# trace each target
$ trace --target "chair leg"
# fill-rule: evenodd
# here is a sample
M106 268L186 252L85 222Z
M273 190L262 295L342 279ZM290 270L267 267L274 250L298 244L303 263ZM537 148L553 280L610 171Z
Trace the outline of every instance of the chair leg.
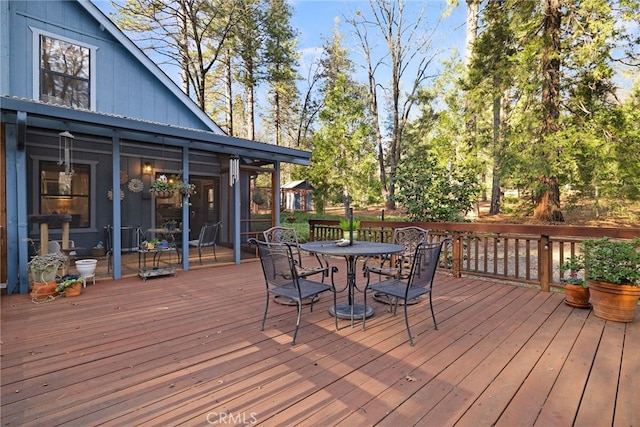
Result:
M353 297L351 302L350 309L351 326L353 329L354 325L354 301ZM366 310L364 311L366 312ZM366 315L366 313L364 314Z
M437 325L433 308L432 299L432 295L430 291L429 296L429 300L430 308L434 324L434 325L435 330L439 330L438 329Z
M213 245L213 250L215 262L217 262L216 246L215 242Z
M334 316L336 331L340 330L339 329L338 324L337 310L335 308L336 306L337 308L337 302L336 293L337 292L333 291L334 306Z
M259 330L264 331L264 327L266 319L269 303L270 296L268 291L267 293L266 303L265 308L262 322L261 329Z
M199 258L200 265L202 265L201 252L201 248L199 247L198 246Z
M362 324L362 328L363 332L365 330L366 316L366 308L364 314L363 312ZM366 287L363 293L363 302L365 307L366 307Z
M301 317L302 305L302 301L297 300L296 302L297 304L297 308L298 312L296 325L292 342L292 346L296 344L295 343L297 335Z
M405 300L404 308L405 320L405 321L409 338L410 344L412 346L414 346L414 344L410 330L408 316L408 305Z

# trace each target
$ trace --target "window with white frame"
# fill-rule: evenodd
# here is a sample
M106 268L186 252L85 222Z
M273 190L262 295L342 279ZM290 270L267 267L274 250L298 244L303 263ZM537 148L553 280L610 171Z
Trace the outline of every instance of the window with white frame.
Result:
M68 106L73 108L94 109L95 104L93 99L95 48L72 40L39 31L34 31L34 43L37 43L37 74L34 78L35 87L41 101Z

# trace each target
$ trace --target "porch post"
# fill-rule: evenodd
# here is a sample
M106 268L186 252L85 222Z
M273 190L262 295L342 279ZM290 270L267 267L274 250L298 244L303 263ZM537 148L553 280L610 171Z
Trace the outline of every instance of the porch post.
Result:
M189 219L190 219L189 214L190 210L189 197L185 195L181 195L182 203L182 209L181 216L182 220L181 235L182 268L185 272L189 270L189 231L191 226ZM182 176L183 182L186 180L191 183L189 168L189 147L183 147L182 152Z
M235 264L240 264L241 260L241 211L240 182L242 178L242 174L239 173L239 158L234 155L229 158L229 184L232 190L233 220L233 227L234 231L232 239L233 241L233 246L234 260Z
M120 139L117 135L112 137L112 185L113 197L112 203L113 231L112 246L113 268L113 278L117 280L122 278L121 265L121 212L120 189Z
M273 215L275 223L274 225L280 225L281 221L280 215L281 197L281 182L280 180L281 162L276 160L275 165L275 171L272 176L273 177L272 181L274 197L273 198Z
M27 203L27 178L26 149L25 144L18 141L19 135L18 127L26 125L26 113L18 112L16 125L7 122L3 123L6 159L5 181L6 193L6 218L7 224L6 235L7 257L7 293L29 293L28 270L28 226Z

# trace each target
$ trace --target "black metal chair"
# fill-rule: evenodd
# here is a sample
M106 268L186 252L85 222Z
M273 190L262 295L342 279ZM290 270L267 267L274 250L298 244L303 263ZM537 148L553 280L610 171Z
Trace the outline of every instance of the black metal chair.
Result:
M334 275L338 270L336 266L331 267L331 285L307 279L299 276L297 272L291 244L285 243L271 243L259 241L252 238L249 243L257 245L266 285L267 295L264 314L260 331L264 329L271 294L286 298L296 302L297 310L297 319L292 344L295 343L300 322L303 303L303 299L311 299L310 310L313 310L314 297L325 292L333 292L334 306L336 302L336 291L334 285ZM338 330L338 318L334 315L336 330Z
M397 315L397 301L402 299L404 307L405 321L410 343L413 347L414 343L410 330L408 315L408 301L425 294L429 294L429 304L434 324L434 329L438 329L433 309L432 294L433 282L436 271L439 264L439 259L444 245L452 241L448 237L437 243L430 244L426 242L419 243L415 249L409 274L407 279L402 279L391 277L380 282L370 283L370 271L366 269L367 283L364 290L364 302L366 306L367 291L370 290L390 296L395 298L396 302L393 309L393 314ZM363 316L363 331L365 327L366 316Z
M200 230L198 240L189 240L189 247L198 247L199 261L202 266L202 249L208 247L212 247L215 261L217 262L216 245L217 238L221 225L221 221L213 224L207 223L202 226Z
M302 261L302 252L300 249L297 234L294 228L276 226L264 231L263 233L265 241L271 243L286 243L290 245L295 259L297 272L299 276L304 278L322 273L322 282L324 282L324 278L329 276L329 265L327 260L315 253L315 256L318 262L319 266L303 266Z
M428 241L428 230L415 226L402 227L395 228L392 237L392 243L403 246L404 250L399 254L382 258L380 263L374 266L370 259L366 261L363 269L368 269L369 272L378 274L380 278L383 276L392 277L400 279L406 279L409 275L411 265L416 248L420 243Z

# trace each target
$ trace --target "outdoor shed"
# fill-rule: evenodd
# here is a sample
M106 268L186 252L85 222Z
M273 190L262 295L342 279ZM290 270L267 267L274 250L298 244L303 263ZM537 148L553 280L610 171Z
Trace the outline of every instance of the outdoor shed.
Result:
M314 187L305 180L300 180L296 181L293 181L286 184L281 187L281 199L284 210L289 211L300 211L309 212L314 210L314 207L312 195Z

